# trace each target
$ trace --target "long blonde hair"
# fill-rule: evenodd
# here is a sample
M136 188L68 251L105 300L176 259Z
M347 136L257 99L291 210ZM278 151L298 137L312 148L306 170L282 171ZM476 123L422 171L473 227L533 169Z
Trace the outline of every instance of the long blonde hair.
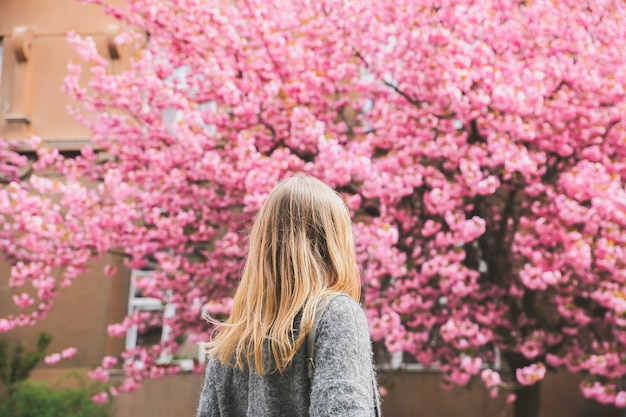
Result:
M250 234L247 258L240 283L234 297L231 314L208 346L210 356L219 359L222 364L233 365L242 370L255 368L260 375L276 370L281 373L287 368L310 330L318 302L332 291L344 292L358 302L360 298L360 278L355 255L351 220L346 205L335 191L319 180L309 176L299 175L281 181L271 193L258 214ZM302 312L298 331L293 327L298 312Z

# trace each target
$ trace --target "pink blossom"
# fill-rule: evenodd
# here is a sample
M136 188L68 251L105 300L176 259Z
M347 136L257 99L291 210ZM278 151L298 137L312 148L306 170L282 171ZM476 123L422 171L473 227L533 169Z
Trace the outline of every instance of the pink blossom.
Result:
M488 389L490 389L494 387L497 387L502 381L499 373L491 369L484 369L481 373L481 377L485 384Z
M25 143L33 149L35 150L36 149L41 145L42 141L43 140L39 137L37 136L33 136L26 140L25 139Z
M103 392L105 391L95 394L91 397L94 403L101 403L103 404L108 402L109 400L107 392Z
M519 351L524 355L524 357L531 360L537 357L542 351L542 347L540 342L536 340L528 340L519 347Z
M435 223L432 219L428 219L424 224L424 226L422 230L422 236L427 237L431 236L436 233L441 229L441 224Z
M460 367L464 370L470 374L477 374L482 364L482 359L477 357L472 358L472 357L466 355L462 355L460 362Z
M500 185L500 182L498 178L494 176L490 176L480 181L477 185L477 193L481 195L488 195L493 194L497 190Z
M58 363L62 358L61 354L59 353L56 353L49 355L44 358L44 362L48 365L52 365Z
M111 265L107 264L105 266L103 271L105 275L110 276L115 276L117 273L117 268Z
M113 324L107 326L107 331L110 336L115 337L121 337L125 335L127 330L127 329L124 325L120 324Z
M352 210L356 210L360 208L361 207L362 199L360 195L354 195L347 197L346 202L347 206Z
M163 367L152 367L149 372L151 373L149 374L151 379L158 379L164 376L165 375L165 371Z
M544 365L540 363L536 363L525 367L516 369L516 377L517 381L523 385L532 385L540 381L545 377L546 369Z
M13 329L15 326L14 322L3 318L1 319L0 320L0 333L6 332Z
M120 392L125 392L130 393L134 391L139 388L139 385L135 379L131 378L126 378L123 383L119 387Z
M565 362L563 359L556 355L552 354L547 354L546 357L546 363L551 366L556 367L560 366Z
M109 388L109 393L110 393L112 397L116 397L120 395L120 391L115 387L113 386Z
M87 372L88 377L91 379L98 381L104 382L108 382L109 380L109 372L104 369L100 367L98 367L93 370Z
M61 357L64 359L69 359L75 356L77 352L77 349L74 347L70 347L61 351Z
M13 300L16 305L21 308L25 308L30 306L33 305L34 301L32 297L25 293L23 293L19 295L13 295Z
M105 356L102 360L102 367L105 369L109 369L116 365L118 361L117 358L109 356Z

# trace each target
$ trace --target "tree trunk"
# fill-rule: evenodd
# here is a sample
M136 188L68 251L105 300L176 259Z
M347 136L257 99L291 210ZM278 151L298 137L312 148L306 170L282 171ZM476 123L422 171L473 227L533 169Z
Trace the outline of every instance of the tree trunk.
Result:
M516 398L514 405L514 417L540 417L540 390L541 382L538 382L530 386L523 386L515 390Z

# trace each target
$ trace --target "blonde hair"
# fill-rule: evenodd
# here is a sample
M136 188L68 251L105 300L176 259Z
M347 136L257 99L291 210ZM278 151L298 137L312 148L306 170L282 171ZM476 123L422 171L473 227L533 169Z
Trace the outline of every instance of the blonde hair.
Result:
M241 281L235 294L231 314L212 341L208 343L209 355L242 370L255 368L260 375L276 370L281 373L287 368L310 330L318 303L331 292L344 292L358 302L360 298L360 278L355 255L351 220L346 205L335 191L319 180L309 176L299 175L281 181L270 194L257 216L249 237L248 253ZM293 325L298 312L302 312L298 333Z

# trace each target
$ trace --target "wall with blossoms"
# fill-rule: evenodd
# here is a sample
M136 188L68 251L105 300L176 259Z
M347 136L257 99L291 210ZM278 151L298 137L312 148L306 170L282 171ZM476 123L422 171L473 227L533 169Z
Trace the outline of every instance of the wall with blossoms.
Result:
M69 112L92 132L91 144L69 159L33 141L30 145L39 157L34 169L55 168L64 175L61 183L36 175L5 189L4 217L18 220L27 207L42 221L13 222L7 233L19 247L37 243L37 251L13 250L12 285L25 314L0 319L4 330L41 318L59 289L73 281L89 259L104 253L119 255L130 269L152 269L151 279L142 283L143 292L180 312L164 319L172 337L154 346L129 349L120 357L126 380L111 395L134 390L143 379L181 371L177 364L160 365L161 355L176 350L181 336L195 343L209 338L209 328L197 319L202 311L226 313L245 250L245 229L276 180L300 171L315 175L337 188L352 211L371 335L391 352L406 352L422 364L439 368L446 386L464 385L480 377L495 396L501 389L516 396L515 415L535 416L539 409L539 384L548 370L561 369L584 376L581 393L602 403L626 407L626 389L623 385L626 297L624 256L626 217L624 115L625 53L616 41L624 37L625 5L617 0L544 2L453 1L440 4L402 0L359 2L256 1L163 3L147 0L112 6L93 0L131 29L114 38L117 45L142 45L144 31L150 35L129 72L113 73L91 38L72 33L67 36L83 63L71 62L63 90L78 102ZM137 313L108 328L117 337L155 317ZM38 289L37 299L19 294L27 283ZM57 194L59 205L49 205L37 193ZM498 360L513 371L509 381L499 373ZM82 186L85 178L98 183L94 189ZM50 276L53 267L63 268L61 277Z

